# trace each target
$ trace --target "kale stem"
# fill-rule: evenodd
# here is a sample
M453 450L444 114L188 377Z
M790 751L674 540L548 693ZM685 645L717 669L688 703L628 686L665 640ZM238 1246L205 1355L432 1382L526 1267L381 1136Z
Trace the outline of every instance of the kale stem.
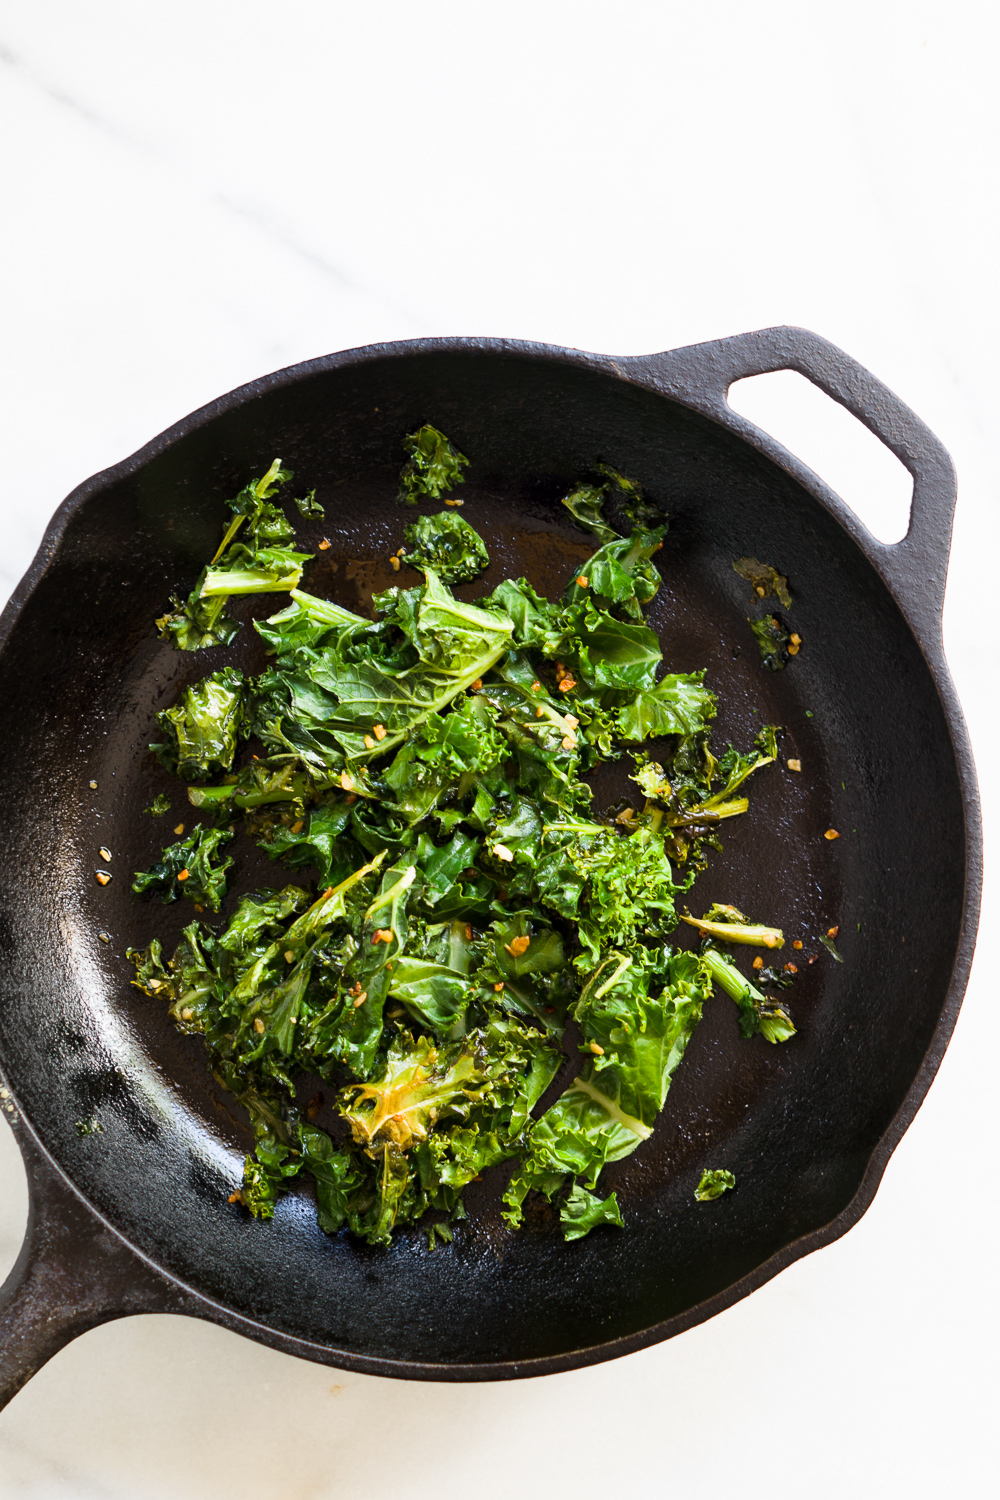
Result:
M369 920L375 912L393 901L397 895L409 888L413 883L416 876L416 866L409 866L400 878L386 891L377 896L365 913L365 921Z
M209 568L213 567L225 551L241 526L246 519L246 514L238 514L230 524L216 552L209 563Z
M200 598L223 598L233 595L252 594L289 591L295 587L301 576L301 567L294 567L292 571L276 579L260 569L231 570L233 571L208 569L199 594Z
M701 823L713 823L729 817L737 816L747 811L749 804L748 798L737 798L727 802L721 802L717 799L712 799L689 809L685 809L684 813L670 819L671 826L692 826Z
M746 1003L748 1000L766 1004L766 997L714 948L708 946L702 954L702 958L714 981L737 1003Z
M780 929L757 925L713 922L684 915L680 919L695 927L702 933L724 941L772 948L781 948L784 943L784 936Z

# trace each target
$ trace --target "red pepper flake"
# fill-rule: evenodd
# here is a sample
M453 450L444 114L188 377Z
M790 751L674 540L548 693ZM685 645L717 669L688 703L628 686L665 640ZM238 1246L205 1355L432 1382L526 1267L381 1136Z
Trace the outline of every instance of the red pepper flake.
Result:
M830 827L823 835L828 841L832 841L840 837L838 831Z
M788 972L793 974L798 972L797 966L793 963L789 962L783 966L783 971Z
M579 575L577 579L577 584L582 588L587 588L589 585L589 578L585 575Z
M763 969L763 958L759 955L753 959L752 967L756 970Z
M178 872L176 879L179 881L184 881L188 879L190 875L190 871L186 868L185 868Z
M245 1200L244 1199L241 1191L237 1190L230 1194L227 1201L230 1205L235 1204L244 1205Z
M393 941L393 933L391 929L378 929L373 935L371 944L376 945L380 942L384 942L388 944Z
M794 940L792 945L794 949L800 950L803 948L803 944L801 940Z
M470 691L474 692L478 692L481 690L483 685L481 677L477 677L470 685Z
M839 933L839 925L828 928L827 935L830 939L836 939Z
M99 884L103 886L107 885L110 881L112 877L110 873L102 870L95 870L95 877Z
M558 690L562 693L566 693L576 686L576 681L571 675L567 674L558 682Z
M318 550L324 551L329 549L331 547L331 543L329 539L324 538L318 542Z

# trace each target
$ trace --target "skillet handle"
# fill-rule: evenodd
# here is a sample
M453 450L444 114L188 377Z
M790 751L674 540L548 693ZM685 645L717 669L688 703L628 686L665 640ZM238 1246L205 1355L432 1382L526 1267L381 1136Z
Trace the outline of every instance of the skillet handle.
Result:
M31 1136L7 1088L3 1089L3 1108L21 1149L29 1181L29 1214L24 1242L12 1271L0 1289L0 1408L9 1403L31 1376L75 1337L102 1323L135 1313L186 1312L184 1294L154 1271L91 1211L68 1185Z
M617 362L639 375L648 370L651 382L761 445L759 430L732 410L727 401L728 387L742 378L782 370L798 371L860 420L895 454L911 474L914 485L909 526L905 538L896 544L883 544L864 531L864 543L902 607L927 642L939 642L956 492L955 470L946 449L920 419L868 370L825 338L795 326L778 326L651 356Z

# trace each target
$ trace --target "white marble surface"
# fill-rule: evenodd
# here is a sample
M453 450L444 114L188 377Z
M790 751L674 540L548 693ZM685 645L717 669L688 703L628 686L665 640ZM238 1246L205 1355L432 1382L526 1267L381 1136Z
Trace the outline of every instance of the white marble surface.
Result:
M962 482L946 616L946 644L978 750L989 826L996 827L996 369L996 9L986 3L842 0L837 4L558 0L263 4L258 0L8 0L0 9L1 588L6 595L29 562L49 515L68 490L206 400L269 369L337 348L423 333L519 335L617 353L664 348L783 321L811 326L862 359L926 419L955 454ZM725 1315L669 1344L593 1370L506 1386L416 1386L313 1368L186 1319L135 1319L97 1329L60 1354L0 1416L0 1496L37 1500L202 1499L421 1499L466 1488L489 1500L526 1488L583 1499L612 1491L714 1498L987 1495L996 1401L995 985L982 957L942 1071L862 1224ZM769 377L733 396L834 482L883 535L899 535L901 499L893 478L796 391L796 378ZM0 1276L13 1261L25 1218L25 1184L12 1137L0 1131ZM996 883L987 889L986 924L996 920Z

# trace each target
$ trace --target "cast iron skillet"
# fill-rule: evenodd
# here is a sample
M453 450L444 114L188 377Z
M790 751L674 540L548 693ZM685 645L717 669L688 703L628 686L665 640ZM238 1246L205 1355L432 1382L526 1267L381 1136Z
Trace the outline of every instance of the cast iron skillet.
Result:
M844 1233L869 1206L887 1161L929 1087L955 1022L973 951L979 887L980 840L973 761L942 651L941 612L954 500L953 467L939 443L901 402L837 348L805 330L778 328L653 356L619 359L502 340L432 340L352 350L278 372L220 399L74 492L61 507L0 624L0 839L0 1060L6 1080L2 1102L24 1152L32 1191L26 1244L0 1296L0 1400L9 1399L41 1364L79 1332L129 1312L187 1311L304 1358L368 1372L437 1380L497 1379L563 1370L623 1354L681 1332L745 1296L794 1260ZM672 518L653 621L673 669L705 667L723 705L717 730L745 747L765 720L786 726L779 766L757 776L749 815L734 825L694 896L697 911L724 899L803 938L803 978L790 997L800 1035L784 1048L738 1040L735 1007L722 997L707 1006L654 1137L602 1179L618 1191L627 1227L566 1246L544 1212L516 1235L499 1218L502 1171L474 1186L454 1245L429 1253L419 1228L398 1233L390 1250L320 1233L306 1188L286 1196L269 1225L228 1204L250 1135L238 1109L210 1080L200 1040L177 1035L162 1008L130 988L125 946L175 934L190 913L133 901L128 886L179 820L194 821L175 787L173 815L158 823L141 811L168 782L147 753L155 711L224 656L176 654L157 640L151 622L216 545L225 497L279 454L328 507L306 542L331 537L306 583L358 608L393 578L386 561L408 517L393 503L402 434L429 419L473 459L463 512L485 533L495 562L479 592L509 572L557 589L590 548L558 502L568 483L601 457L638 479ZM861 419L901 458L915 480L910 532L897 546L882 546L811 472L726 405L733 380L775 369L797 369ZM762 671L746 617L763 612L730 561L749 552L789 574L802 652L784 673ZM707 1206L691 1195L704 1166L731 1167L738 1190ZM284 876L246 845L235 891ZM236 650L246 666L262 663L259 640L246 628ZM815 937L836 923L844 963L834 963ZM93 878L106 844L115 879L104 889Z

